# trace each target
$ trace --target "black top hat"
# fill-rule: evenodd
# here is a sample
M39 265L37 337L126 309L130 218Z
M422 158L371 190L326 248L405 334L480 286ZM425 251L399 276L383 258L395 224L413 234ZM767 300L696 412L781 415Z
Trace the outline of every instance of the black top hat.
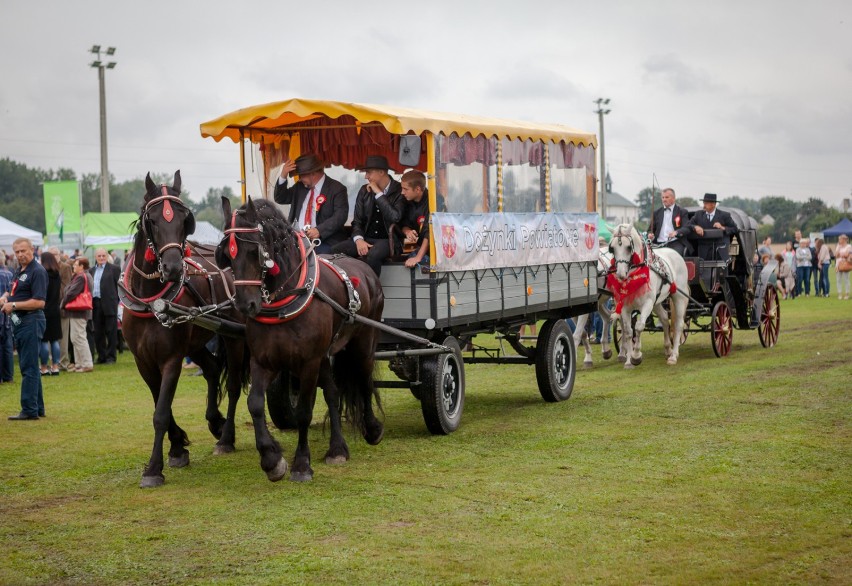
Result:
M300 175L304 175L324 170L324 166L319 157L313 154L306 154L298 157L295 161L296 169L290 172L291 176L296 174Z
M390 168L386 157L379 155L371 155L367 156L365 164L359 169L364 170L369 170L374 169L388 171Z
M703 198L702 201L705 202L713 203L717 203L717 195L714 193L705 193Z

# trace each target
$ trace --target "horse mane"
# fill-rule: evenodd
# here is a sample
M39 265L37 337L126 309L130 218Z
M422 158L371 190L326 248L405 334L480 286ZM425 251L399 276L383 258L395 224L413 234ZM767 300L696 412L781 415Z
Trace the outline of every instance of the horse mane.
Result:
M298 242L296 234L291 225L280 210L277 205L265 199L252 200L258 223L263 226L263 237L266 245L273 253L275 261L289 274L294 269L291 265L300 263L301 259L291 254L286 254L287 249L298 250ZM237 213L241 215L249 204L243 205Z

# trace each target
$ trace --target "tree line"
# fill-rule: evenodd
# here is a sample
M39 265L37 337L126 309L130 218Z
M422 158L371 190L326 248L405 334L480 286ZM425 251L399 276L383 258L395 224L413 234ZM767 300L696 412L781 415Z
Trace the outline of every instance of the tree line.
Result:
M766 196L757 200L747 199L737 196L732 196L719 201L719 206L738 208L757 220L759 224L758 235L760 239L771 236L776 243L792 239L796 230L800 230L805 237L812 232L818 232L835 225L850 214L827 206L820 198L810 198L804 203L796 202L780 196ZM654 208L660 207L660 189L656 190L655 194L649 186L638 193L635 200L639 207L639 219L636 227L642 230L648 228L652 206L652 196L654 196ZM677 204L684 207L701 206L700 202L693 198L677 196ZM773 218L774 224L760 224L762 218L767 215Z
M31 229L44 232L45 228L42 183L46 181L80 181L82 195L82 213L100 211L100 176L96 174L84 174L78 179L76 172L69 168L49 169L32 168L7 158L0 160L0 215ZM759 238L770 236L776 241L789 240L797 229L806 234L832 226L849 215L828 206L821 199L811 198L802 204L779 196L767 196L755 201L735 196L720 200L720 206L739 208L758 220L767 215L774 219L774 224L760 225ZM183 192L184 198L198 221L208 221L217 227L221 226L221 196L229 197L234 207L240 206L240 199L229 186L219 188L210 188L204 198L197 202L189 199L189 191ZM143 177L118 183L110 175L110 209L116 212L139 212L145 190ZM648 187L639 192L635 199L639 206L639 220L636 227L642 230L647 228L652 207L652 189ZM152 173L154 183L172 184L173 173ZM689 197L678 197L678 204L684 206L698 206L699 202ZM659 189L653 204L659 208Z
M42 183L52 181L79 181L82 194L82 213L101 211L100 198L100 174L83 174L80 178L71 168L50 169L33 168L4 157L0 162L0 215L18 224L43 233L45 229L45 216ZM199 203L190 199L188 190L183 192L182 197L193 212L198 221L208 221L218 228L222 226L221 196L227 196L235 207L241 205L240 199L229 186L211 189ZM115 212L139 212L145 192L144 177L117 183L110 174L110 211ZM157 184L172 184L175 175L167 173L151 173L152 180Z

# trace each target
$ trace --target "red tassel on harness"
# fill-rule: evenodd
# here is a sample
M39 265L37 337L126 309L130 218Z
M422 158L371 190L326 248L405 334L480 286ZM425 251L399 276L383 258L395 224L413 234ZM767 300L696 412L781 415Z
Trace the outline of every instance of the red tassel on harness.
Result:
M153 263L156 259L156 257L154 252L149 246L145 251L144 256L144 260L149 263Z
M357 277L350 277L350 280L352 284L353 288L357 289L360 283L360 279Z
M280 269L278 264L276 263L278 262L273 262L273 263L272 267L268 270L268 272L271 276L275 276L279 274L280 273Z
M631 263L633 266L637 266L641 264L642 262L641 258L638 253L633 253L632 257L631 258Z
M189 244L188 243L185 247L184 251L184 255L186 258L190 258L191 256L191 249Z

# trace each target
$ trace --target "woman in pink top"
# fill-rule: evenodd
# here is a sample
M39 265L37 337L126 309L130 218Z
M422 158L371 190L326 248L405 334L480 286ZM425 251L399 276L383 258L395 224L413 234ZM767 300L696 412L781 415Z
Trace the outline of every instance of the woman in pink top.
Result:
M840 260L843 259L852 263L852 245L849 244L849 239L847 235L840 235L838 245L835 253L836 263L836 269L840 264ZM848 300L850 292L850 272L836 270L836 276L838 295L838 299Z

